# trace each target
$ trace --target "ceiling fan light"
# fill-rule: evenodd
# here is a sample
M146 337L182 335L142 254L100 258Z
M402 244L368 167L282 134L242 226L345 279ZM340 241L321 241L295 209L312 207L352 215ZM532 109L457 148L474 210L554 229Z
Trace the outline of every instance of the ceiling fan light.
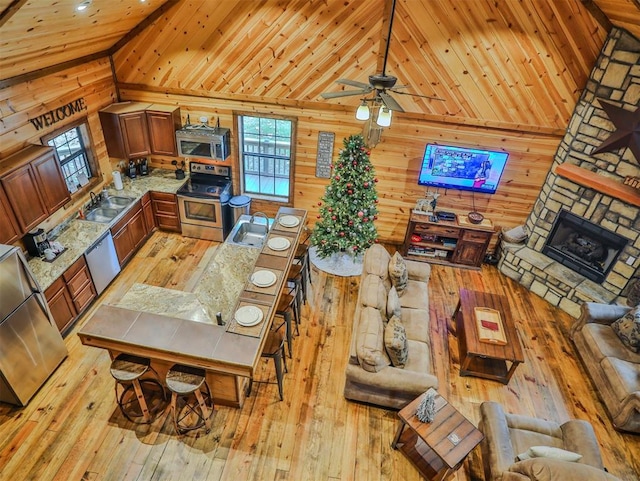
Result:
M384 106L381 106L379 112L376 123L380 126L383 127L389 127L391 124L391 115L392 111L388 109Z
M365 121L369 119L370 115L369 107L368 107L364 101L363 101L356 111L356 119L358 120Z

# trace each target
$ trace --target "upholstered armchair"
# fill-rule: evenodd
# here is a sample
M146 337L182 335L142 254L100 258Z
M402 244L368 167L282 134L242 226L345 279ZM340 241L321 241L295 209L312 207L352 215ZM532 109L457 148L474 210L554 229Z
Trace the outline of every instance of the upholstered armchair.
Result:
M609 481L618 479L604 471L599 448L592 426L584 420L571 420L562 424L533 417L506 413L501 405L495 402L483 402L480 408L481 416L479 427L485 437L481 444L482 460L484 467L485 481L555 481L569 481L598 480ZM579 460L572 462L551 457L534 457L519 461L517 456L526 454L533 447L547 447L556 448L581 455Z

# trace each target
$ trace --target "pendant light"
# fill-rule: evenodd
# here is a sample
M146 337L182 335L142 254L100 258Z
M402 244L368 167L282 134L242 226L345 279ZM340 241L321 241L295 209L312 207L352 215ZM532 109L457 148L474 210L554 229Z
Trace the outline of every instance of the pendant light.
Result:
M379 112L376 123L380 126L383 127L389 127L391 123L391 115L392 111L387 108L383 105L379 108Z
M361 104L358 108L356 112L356 119L359 120L365 121L369 119L370 115L369 107L366 104L365 100L363 100Z

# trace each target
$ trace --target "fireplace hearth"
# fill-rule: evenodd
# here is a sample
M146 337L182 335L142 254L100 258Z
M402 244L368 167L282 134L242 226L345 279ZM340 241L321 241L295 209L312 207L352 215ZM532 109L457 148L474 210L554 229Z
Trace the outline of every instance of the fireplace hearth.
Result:
M601 284L620 253L628 241L623 237L566 210L562 210L558 215L542 252L546 255L593 281Z

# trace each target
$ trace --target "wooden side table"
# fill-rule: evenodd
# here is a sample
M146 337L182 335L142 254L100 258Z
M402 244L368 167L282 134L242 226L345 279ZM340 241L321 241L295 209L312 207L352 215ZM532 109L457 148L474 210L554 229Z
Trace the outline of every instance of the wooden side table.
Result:
M401 420L392 445L393 449L399 449L414 465L424 477L433 481L443 480L458 469L466 457L485 436L465 417L442 397L436 393L435 402L436 412L435 419L430 423L423 423L416 417L416 410L426 393L417 398L397 413ZM432 387L428 392L435 391Z

